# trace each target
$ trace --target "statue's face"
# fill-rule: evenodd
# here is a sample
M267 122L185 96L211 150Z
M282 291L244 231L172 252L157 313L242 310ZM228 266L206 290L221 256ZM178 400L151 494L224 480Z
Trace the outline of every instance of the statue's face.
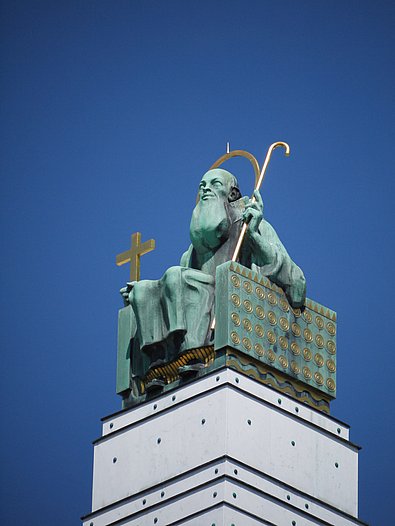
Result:
M199 185L199 200L203 202L205 201L218 200L227 200L232 186L232 180L230 174L222 170L209 170L203 177Z
M207 172L203 177L199 186L199 198L192 215L190 227L190 235L193 246L197 252L207 252L207 250L214 250L226 240L228 235L231 222L229 214L229 204L228 199L232 186L234 183L234 178L231 173L221 169L214 169Z

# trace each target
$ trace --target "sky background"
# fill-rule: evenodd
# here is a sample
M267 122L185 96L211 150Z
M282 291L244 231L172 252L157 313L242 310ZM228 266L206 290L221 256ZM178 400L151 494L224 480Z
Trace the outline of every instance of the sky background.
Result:
M292 146L289 159L278 149L273 155L262 190L266 217L274 226L290 254L306 273L308 296L338 312L338 354L337 399L332 405L332 415L351 424L351 440L363 446L360 456L360 518L375 526L393 525L394 453L394 248L394 35L395 5L393 1L311 0L141 1L27 1L1 1L1 121L2 373L1 490L0 521L1 525L60 526L79 524L79 517L90 511L93 449L90 442L101 434L100 418L121 408L121 401L115 393L117 311L122 305L119 289L128 279L128 266L115 267L115 255L129 248L131 232L142 231L143 240L155 238L157 249L142 258L142 278L159 278L169 266L176 264L189 243L189 222L200 177L224 151L227 140L233 149L247 149L262 161L271 142L283 140ZM243 193L251 194L253 180L247 160L226 165L238 175Z

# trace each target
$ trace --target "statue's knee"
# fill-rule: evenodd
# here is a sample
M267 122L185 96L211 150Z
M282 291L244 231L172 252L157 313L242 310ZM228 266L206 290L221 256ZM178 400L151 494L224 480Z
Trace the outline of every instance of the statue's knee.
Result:
M135 283L131 292L129 296L130 302L136 305L142 302L146 302L147 300L147 294L149 294L149 282L147 281L140 281L136 283Z
M181 267L177 266L173 266L168 269L165 273L163 277L163 281L166 288L170 290L175 290L179 285L180 281Z

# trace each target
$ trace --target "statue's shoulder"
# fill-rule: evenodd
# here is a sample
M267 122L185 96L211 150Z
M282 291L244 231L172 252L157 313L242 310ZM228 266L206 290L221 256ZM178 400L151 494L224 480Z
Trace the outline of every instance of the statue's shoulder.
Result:
M191 262L192 253L193 249L193 245L191 244L188 249L188 250L183 253L180 260L180 266L185 267L189 267L191 266L190 262Z

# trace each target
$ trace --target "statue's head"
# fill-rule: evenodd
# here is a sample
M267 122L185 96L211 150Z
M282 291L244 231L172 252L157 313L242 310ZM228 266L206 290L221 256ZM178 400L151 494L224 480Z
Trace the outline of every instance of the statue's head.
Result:
M204 174L199 185L199 201L202 202L216 200L227 200L228 202L232 202L241 198L238 182L235 176L226 170L220 169L212 169Z
M222 169L211 169L203 176L199 185L198 201L192 215L190 230L190 235L192 243L197 251L204 251L208 249L214 249L221 245L228 236L230 227L233 221L230 208L234 205L230 204L241 198L237 180L230 172Z

